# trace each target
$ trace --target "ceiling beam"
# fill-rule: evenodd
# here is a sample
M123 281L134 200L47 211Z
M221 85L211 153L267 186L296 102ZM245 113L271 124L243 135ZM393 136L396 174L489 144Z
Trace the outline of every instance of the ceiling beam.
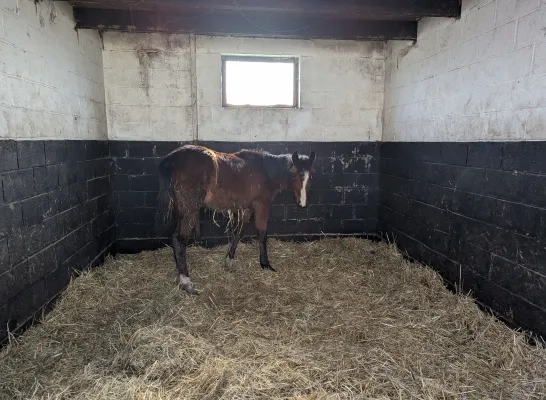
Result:
M69 0L70 4L78 8L123 9L170 12L177 10L182 12L197 13L217 12L228 11L243 13L252 12L291 14L301 16L343 19L390 20L416 20L422 17L460 17L461 9L460 0L318 0L123 0Z
M74 8L74 15L77 29L97 29L103 31L111 30L137 32L170 32L191 33L207 35L220 35L287 38L301 38L308 39L315 38L365 40L416 40L417 28L417 23L409 21L381 21L337 20L302 17L285 18L268 13L227 13L219 16L214 13L193 15L189 14L175 15L171 13L155 11L124 10L84 8Z

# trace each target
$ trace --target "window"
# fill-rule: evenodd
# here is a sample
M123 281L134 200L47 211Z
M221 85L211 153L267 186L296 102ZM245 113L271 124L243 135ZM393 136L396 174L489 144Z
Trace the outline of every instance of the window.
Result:
M224 107L288 107L295 108L299 106L299 66L298 59L293 57L238 56L222 56L222 102Z

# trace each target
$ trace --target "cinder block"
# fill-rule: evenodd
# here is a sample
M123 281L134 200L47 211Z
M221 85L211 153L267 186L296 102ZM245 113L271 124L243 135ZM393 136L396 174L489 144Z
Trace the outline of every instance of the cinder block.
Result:
M151 128L149 125L138 122L119 122L115 122L109 123L109 137L111 138L131 140L135 140L153 137Z
M484 85L490 85L499 82L513 81L531 75L533 52L533 46L528 46L497 57L494 57L483 62L477 63L471 66L471 74L475 77L475 81ZM535 64L536 66L537 54L535 53Z
M500 169L502 158L502 143L470 143L468 151L467 165L474 167L479 167L496 169Z
M478 50L478 38L475 38L465 41L454 46L449 49L450 55L449 68L454 69L462 67L471 64L477 60Z
M34 186L33 173L32 169L25 169L23 170L19 170L8 172L2 174L4 197L4 202L12 202L21 200L30 197L34 195Z
M462 40L463 24L460 20L452 19L449 24L438 31L438 50L441 51L460 43Z
M168 51L164 52L163 57L163 63L161 67L163 69L168 69L180 71L190 71L190 64L189 49L182 52L172 52ZM157 65L153 67L158 69Z
M271 121L272 122L252 125L251 132L251 141L284 141L286 136L287 129L288 127L286 123L275 122ZM227 133L227 139L232 135L238 135L243 141L246 136L247 130L246 126L242 123L233 133L230 128Z
M447 18L422 18L419 22L417 36L418 40L425 38L437 32L443 28L449 23Z
M22 208L20 203L16 203L14 204L5 205L0 207L0 237L12 235L21 228L22 224Z
M463 32L463 41L472 38L490 30L493 29L495 23L496 1L493 1L468 13L463 19L464 23Z
M534 52L535 50L534 59L532 74L539 75L546 74L546 41L544 41L535 44ZM525 48L526 50L531 48L530 46Z
M139 48L148 48L150 45L150 34L142 33L128 34L124 32L114 32L106 31L103 36L104 42L104 51L135 50Z
M151 99L149 97L149 92L152 90L147 90L144 88L129 87L127 88L112 88L108 89L107 96L107 100L108 104L113 105L115 104L133 106L145 106L151 103Z
M526 132L526 123L528 111L526 110L522 111L514 110L513 111L501 112L490 114L488 125L488 136L490 140L511 140L524 139Z
M512 89L512 104L515 109L542 107L546 107L546 98L543 93L546 93L546 75L541 75L518 80L519 81L514 82Z
M526 124L525 139L534 140L544 140L546 129L546 108L541 108L529 109Z
M267 125L271 124L288 125L288 111L285 109L267 109L267 108L263 110L263 123Z
M37 224L41 222L51 213L51 209L49 207L49 198L47 194L43 194L23 201L22 203L23 213L23 222L26 227L29 227Z
M107 111L109 119L114 122L136 122L149 123L150 119L150 106L134 106L120 105L115 104L109 105Z
M222 100L221 87L213 90L208 90L204 88L198 87L197 94L197 101L200 106L211 106L222 107Z
M511 51L514 47L516 30L516 22L514 21L498 27L490 31L483 34L478 37L479 42L478 45L478 58L484 59Z
M156 122L161 122L179 125L181 130L192 125L192 119L193 111L191 107L152 107L150 110L151 115L150 120L152 124Z
M199 106L197 111L198 115L199 123L206 123L204 124L212 123L212 117L213 113L212 108L213 107Z
M148 86L156 88L179 88L185 86L180 82L179 82L177 70L151 70L150 73L149 82Z
M16 15L18 10L17 4L17 0L3 0L0 9L14 15Z
M340 125L330 126L326 125L323 129L323 140L328 141L335 142L339 141L341 142L350 140L347 137L355 137L355 131L360 131L359 127L351 126L346 126ZM367 136L364 140L368 140Z
M298 127L293 125L288 127L287 133L287 140L313 141L320 142L324 141L324 126L313 124L307 127Z
M0 105L6 106L7 107L12 106L13 102L12 103L11 88L16 86L15 85L12 81L13 81L13 79L4 75L0 74L0 86L4 88L4 90L0 91ZM10 90L6 90L6 88L10 88Z
M43 141L17 141L17 151L18 163L19 169L21 169L38 166L45 165L45 149Z
M138 87L149 86L149 80L150 72L146 70L136 69L118 69L104 68L104 77L105 85L110 88L123 87Z
M190 43L190 36L186 34L174 34L154 33L150 33L149 36L149 44L150 48L161 49L167 51L178 52L189 51Z
M103 62L105 68L118 69L138 69L144 67L138 57L137 52L129 51L117 51L113 50L103 52Z
M519 48L544 40L544 32L543 30L545 26L546 16L546 5L536 11L519 19L518 22L516 42L516 47Z
M512 109L513 105L512 100L512 84L510 83L498 84L500 85L477 88L472 91L469 100L465 106L465 114L467 115L486 112L499 111L504 111Z
M449 53L446 49L426 59L426 77L432 77L447 72L449 64Z
M246 122L241 123L235 123L228 126L216 125L216 129L220 133L220 137L224 134L225 140L230 141L244 142L253 141L262 141L270 140L269 137L274 136L278 138L273 140L279 140L278 137L283 134L276 130L275 129L275 125L257 125Z
M512 0L497 0L497 8L496 25L499 26L528 14L536 10L540 5L540 0L520 0L516 1Z
M5 171L14 170L18 168L17 155L17 145L15 141L7 140L2 140L0 143L0 171Z
M410 48L410 50L406 56L404 56L408 58L407 62L412 64L423 60L431 55L435 54L438 50L438 34L432 34L420 40L418 40L416 44Z
M182 126L177 124L158 122L153 124L152 129L152 135L156 140L160 132L161 136L172 141L188 141L195 140L196 136L193 125Z

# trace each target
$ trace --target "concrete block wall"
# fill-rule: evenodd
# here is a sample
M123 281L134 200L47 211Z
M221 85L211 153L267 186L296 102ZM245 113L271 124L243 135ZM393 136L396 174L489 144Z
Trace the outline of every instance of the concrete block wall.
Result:
M102 52L98 33L93 31L75 31L71 6L64 2L21 0L0 0L0 138L49 139L107 139L103 79Z
M72 9L66 2L23 0L0 0L0 343L12 331L26 324L65 287L74 272L99 263L112 247L115 236L110 181L112 166L108 154L101 43L97 31L75 31Z
M116 140L192 140L196 138L196 117L194 96L192 95L191 54L192 43L189 35L147 34L137 34L106 32L104 36L104 75L107 109L107 115L109 138Z
M0 179L2 183L0 193L0 342L6 337L8 329L12 331L22 326L66 286L74 272L99 263L110 250L114 241L114 217L111 198L110 177L112 165L108 155L108 141L60 140L50 141L36 140L22 141L0 140Z
M478 299L515 325L546 335L546 305L544 267L546 260L545 226L546 114L546 2L537 0L462 0L462 19L424 19L420 21L416 43L394 42L388 43L385 92L383 139L381 146L378 212L378 229L394 237L400 248L414 258L435 268L451 283L473 293Z
M381 144L380 175L378 211L378 228L392 236L402 250L414 258L434 268L452 284L474 296L513 324L546 336L546 141L528 141L524 142L410 142L386 142Z
M387 52L383 141L489 141L546 140L546 2L539 0L462 0L462 19L426 18L419 22L417 42L389 42Z
M163 140L186 141L190 140L254 142L261 141L376 141L381 139L385 64L385 44L381 42L281 40L277 39L218 37L154 34L104 33L104 66L109 138L119 140ZM245 108L221 108L221 54L250 54L296 56L300 57L301 83L301 109Z

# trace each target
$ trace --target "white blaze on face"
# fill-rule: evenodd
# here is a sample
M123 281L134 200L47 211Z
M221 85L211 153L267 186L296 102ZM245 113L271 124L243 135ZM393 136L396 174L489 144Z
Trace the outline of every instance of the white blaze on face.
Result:
M300 195L300 206L305 208L307 200L306 196L307 192L306 189L309 177L309 173L307 170L305 173L304 171L304 176L303 180L302 187Z

